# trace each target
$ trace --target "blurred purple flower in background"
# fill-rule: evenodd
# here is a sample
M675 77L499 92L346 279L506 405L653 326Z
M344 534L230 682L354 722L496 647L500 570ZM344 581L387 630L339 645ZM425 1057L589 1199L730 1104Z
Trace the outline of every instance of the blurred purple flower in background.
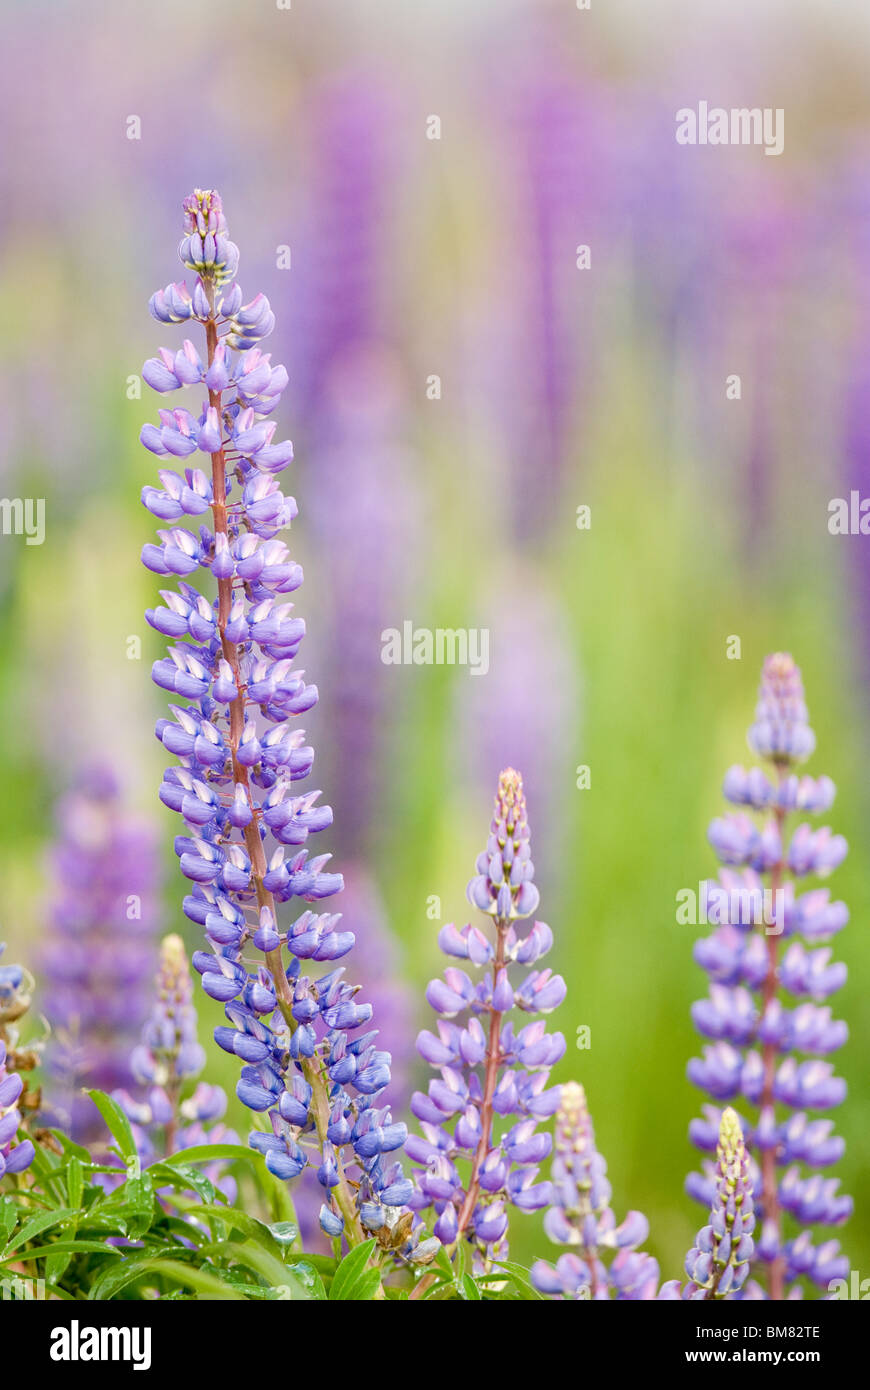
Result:
M309 93L305 112L308 185L303 207L294 210L296 260L304 269L292 324L286 324L286 350L302 411L302 420L310 451L330 443L334 376L365 349L395 349L396 317L389 296L395 292L396 210L408 157L407 136L396 94L395 73L353 67L318 81ZM365 405L366 382L345 375L343 393L347 399Z
M161 943L154 1004L130 1059L130 1070L143 1095L139 1100L123 1088L112 1093L131 1122L139 1156L145 1164L183 1150L208 1143L239 1143L235 1133L219 1122L208 1129L209 1122L222 1120L227 1108L227 1095L221 1087L200 1082L190 1089L206 1064L206 1056L197 1039L197 1016L193 1001L192 981L185 946L179 935L167 935ZM235 1180L223 1178L219 1185L229 1201L235 1200ZM220 1164L205 1170L214 1182L219 1179Z
M92 1139L103 1132L102 1121L90 1100L80 1094L84 1087L108 1091L131 1082L129 1055L148 1008L158 932L160 874L153 824L126 809L116 777L109 769L93 768L82 773L57 808L57 839L50 856L52 891L40 960L44 1010L52 1031L46 1051L46 1099L49 1109L66 1123L76 1140Z
M420 464L413 452L402 445L401 375L397 360L374 347L360 347L356 354L347 354L336 365L317 420L327 438L318 461L318 486L312 508L312 525L321 545L328 546L331 558L324 575L323 604L319 633L320 663L328 674L329 696L323 699L321 721L330 734L326 742L324 779L335 807L341 849L357 860L374 849L383 830L391 787L392 740L399 711L396 678L382 660L382 633L411 614L423 559L423 510L418 479ZM384 807L385 815L372 816L373 805Z
M389 928L385 906L371 877L362 866L352 865L344 873L345 885L337 903L346 922L353 924L356 939L354 963L361 994L371 1005L378 1029L379 1043L391 1056L391 1078L386 1095L393 1107L402 1112L407 1110L410 1075L416 1060L413 1029L415 1015L414 994L404 975L401 944Z
M495 65L495 91L486 85L477 92L488 137L495 149L510 148L510 179L501 186L498 162L484 170L501 213L497 235L511 266L511 290L506 295L501 281L470 307L471 342L464 374L485 404L497 454L504 456L509 481L505 494L513 534L526 541L537 538L551 526L567 477L575 477L601 356L597 354L596 311L600 290L599 258L604 254L599 236L609 209L618 145L612 138L607 93L590 79L581 84L554 41L526 43L509 33L504 36L503 66ZM578 268L578 248L590 246L597 273Z
M462 674L455 680L451 746L455 762L452 778L470 800L491 784L495 769L513 764L530 770L524 777L524 790L536 822L536 861L548 882L558 879L564 845L562 806L574 783L574 750L578 750L581 722L579 678L568 629L568 616L558 600L519 561L509 568L481 606L490 635L489 669L486 675L470 681Z

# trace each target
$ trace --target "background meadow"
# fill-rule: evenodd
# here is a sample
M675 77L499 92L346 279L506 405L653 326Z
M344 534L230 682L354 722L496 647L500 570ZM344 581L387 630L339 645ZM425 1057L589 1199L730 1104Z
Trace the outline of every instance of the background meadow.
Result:
M165 755L151 734L165 701L147 675L163 644L142 619L159 586L137 559L154 526L138 497L155 470L137 435L157 402L129 397L129 379L171 335L147 315L148 295L177 277L181 198L195 185L219 188L242 256L241 285L268 294L279 320L271 351L291 372L284 423L297 449L290 488L301 507L289 541L307 576L296 605L309 626L301 661L322 698L306 724L317 753L314 782L337 811L331 846L349 881L342 906L375 973L388 974L410 1040L432 1019L422 991L438 967L437 926L467 919L464 887L485 839L497 773L509 761L525 773L541 904L570 993L554 1022L570 1040L555 1079L584 1082L618 1212L645 1210L664 1278L677 1273L699 1219L681 1184L694 1161L685 1130L702 1100L684 1078L697 1045L688 1010L705 985L691 955L696 929L675 924L675 895L714 872L705 826L720 810L723 771L742 759L763 654L790 649L802 667L818 749L809 771L832 775L840 792L830 820L851 848L831 887L853 914L834 948L851 972L836 1009L852 1032L838 1064L851 1089L837 1122L849 1146L838 1172L857 1209L841 1240L854 1268L870 1273L868 1008L870 537L831 537L828 501L870 486L870 95L870 18L858 7L663 4L477 3L275 3L6 4L0 114L5 150L0 226L2 496L46 498L45 544L0 536L0 921L13 958L33 962L44 929L54 802L85 762L108 760L159 831L166 867L162 928L197 936L182 914L172 817L155 799ZM678 147L673 113L699 102L784 108L785 151ZM380 633L408 619L418 626L488 628L491 670L383 665ZM514 1226L512 1252L523 1261L549 1252L535 1217ZM236 1063L210 1047L208 1078L234 1089ZM197 992L204 1041L220 1011ZM728 374L741 375L742 399L725 400ZM401 1091L408 1095L416 1068L408 1046ZM233 1099L229 1119L244 1134L247 1114ZM571 1045L579 1025L592 1030L588 1051ZM591 269L576 268L578 245L591 247ZM729 636L740 636L741 660L725 658ZM576 528L579 505L591 507L591 529ZM577 790L577 766L589 766L591 787ZM426 139L431 115L441 117L441 139Z

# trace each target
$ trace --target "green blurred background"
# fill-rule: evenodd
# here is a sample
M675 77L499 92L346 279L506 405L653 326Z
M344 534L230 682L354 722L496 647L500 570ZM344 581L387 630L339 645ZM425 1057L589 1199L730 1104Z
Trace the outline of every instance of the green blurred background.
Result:
M851 848L832 886L853 916L834 948L850 972L834 1011L852 1030L838 1064L850 1090L837 1122L849 1146L838 1171L857 1208L841 1239L855 1269L870 1270L867 1049L870 1045L867 790L870 537L831 537L828 500L870 486L870 278L867 274L870 20L859 6L681 6L532 4L265 4L107 5L87 3L4 5L2 287L6 326L1 342L2 494L46 499L46 543L0 536L0 871L0 917L12 958L33 958L46 917L45 859L57 796L96 755L114 762L133 806L153 812L166 852L164 924L196 944L171 843L178 826L155 799L165 756L150 731L165 702L147 674L162 645L141 617L159 587L137 558L154 525L137 498L155 470L137 435L157 404L127 395L144 358L183 337L148 318L147 296L182 273L175 257L181 198L196 184L222 191L247 297L265 291L280 321L272 348L292 376L279 417L297 447L291 486L301 510L289 541L307 576L296 606L309 625L303 664L322 692L308 727L318 753L315 782L335 806L337 867L362 866L379 893L417 1030L432 1023L422 991L440 965L429 897L441 897L441 921L466 920L465 885L485 838L499 765L512 760L526 776L541 904L570 993L554 1021L570 1044L555 1076L583 1080L613 1185L615 1211L645 1210L664 1277L676 1275L699 1220L681 1185L694 1160L685 1132L701 1101L684 1076L698 1045L688 1008L706 986L691 957L695 930L675 925L675 895L714 871L705 836L728 764L742 760L763 655L789 649L802 667L819 750L808 769L838 783L832 822ZM679 148L673 113L701 101L785 109L785 151ZM494 656L487 677L448 667L384 667L378 634L409 617L420 627L488 627ZM522 1220L512 1236L515 1259L548 1253L537 1220ZM212 1048L208 1077L234 1088L236 1064ZM220 1013L199 995L204 1038ZM728 374L741 375L741 400L725 399ZM572 1046L578 1025L591 1028L591 1049ZM577 246L591 247L591 270L576 268ZM128 637L141 637L142 659L127 659ZM589 766L592 786L577 790L577 766ZM740 636L741 659L726 659L729 636ZM579 505L591 507L591 528L576 528Z

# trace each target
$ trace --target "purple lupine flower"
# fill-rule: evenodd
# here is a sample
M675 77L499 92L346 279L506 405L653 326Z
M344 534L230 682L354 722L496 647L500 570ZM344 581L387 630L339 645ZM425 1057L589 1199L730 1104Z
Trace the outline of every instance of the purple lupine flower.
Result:
M684 1262L689 1281L682 1289L678 1281L668 1281L658 1295L661 1299L720 1300L738 1293L745 1283L754 1251L753 1233L755 1226L753 1182L739 1118L731 1107L725 1107L720 1119L713 1192L709 1223L700 1230Z
M470 902L493 919L491 934L476 926L445 926L438 937L442 951L486 972L476 983L465 970L453 965L427 987L427 1001L440 1016L437 1034L425 1030L418 1038L418 1051L437 1073L426 1093L415 1092L410 1107L421 1124L421 1136L409 1136L407 1150L420 1166L411 1205L416 1211L435 1207L435 1235L447 1246L466 1238L485 1261L502 1258L507 1248L508 1205L530 1212L549 1205L552 1184L537 1180L540 1163L550 1154L551 1136L537 1131L538 1120L554 1114L559 1102L559 1087L546 1088L550 1069L566 1050L562 1033L548 1034L539 1017L518 1028L507 1015L515 1008L529 1014L550 1012L565 998L565 981L547 969L532 969L520 985L509 979L512 966L532 967L551 948L552 931L538 921L522 936L517 923L535 912L540 897L533 881L529 828L521 776L510 767L500 775L490 835L467 891ZM464 1185L456 1164L470 1159L470 1177ZM496 1134L500 1122L509 1126Z
M564 610L532 574L512 556L509 573L495 574L495 584L486 601L490 639L489 668L485 679L470 681L461 676L454 684L453 726L455 766L450 770L459 785L472 791L489 784L493 769L505 766L511 749L517 764L528 771L523 773L527 800L535 807L536 863L549 883L564 865L565 821L559 789L565 786L565 748L577 742L581 714L578 674L567 637ZM534 682L518 679L519 654L537 674ZM508 584L515 594L509 606L502 601Z
M304 143L310 154L310 189L293 214L295 250L306 269L299 284L294 327L286 346L304 413L299 425L316 451L319 486L305 509L312 545L328 547L330 561L318 585L317 667L327 687L319 717L330 730L329 742L317 755L336 815L336 848L343 860L368 856L384 822L368 809L389 800L391 752L396 722L390 718L391 671L381 661L382 633L396 621L395 598L400 593L409 612L423 565L426 528L420 481L426 471L408 439L406 360L397 326L403 319L387 310L397 222L393 205L402 188L412 151L390 78L356 62L314 85L306 103ZM363 924L353 921L359 944L367 947ZM353 239L354 256L346 256L347 238Z
M800 1163L816 1169L836 1163L844 1149L829 1120L811 1118L807 1111L832 1109L843 1100L846 1088L826 1058L846 1041L847 1029L824 1002L845 981L846 966L830 963L830 951L822 945L848 921L848 910L821 886L798 892L801 879L827 876L842 860L848 848L843 837L802 823L787 837L789 816L825 812L834 798L831 779L798 776L794 768L814 750L815 737L808 723L800 673L790 655L776 654L765 660L755 721L748 734L750 748L769 763L769 771L732 767L725 777L724 795L741 810L713 822L708 836L724 866L719 875L717 923L709 937L696 943L695 958L712 977L709 997L693 1006L693 1021L710 1044L688 1065L689 1078L718 1102L690 1127L690 1137L699 1148L711 1154L717 1145L721 1104L741 1100L756 1110L755 1120L743 1123L761 1229L756 1245L756 1268L767 1267L765 1286L750 1280L741 1296L779 1298L801 1295L799 1286L787 1294L787 1286L803 1276L823 1288L849 1266L833 1241L814 1247L809 1230L787 1236L788 1216L800 1227L842 1224L852 1212L852 1200L837 1191L838 1181L803 1175ZM717 1179L709 1159L702 1174L691 1175L686 1186L691 1195L708 1205Z
M611 1191L606 1163L597 1150L583 1086L572 1082L563 1085L555 1129L555 1152L551 1169L553 1202L544 1219L545 1230L554 1243L573 1247L554 1264L539 1259L531 1269L531 1281L539 1291L571 1300L648 1300L656 1296L660 1270L655 1258L635 1248L648 1237L648 1220L639 1212L631 1210L618 1227L610 1206ZM604 1251L617 1251L608 1267L602 1258Z
M321 714L332 732L325 774L336 809L342 855L361 860L373 850L385 818L371 816L371 805L389 803L391 752L396 720L390 718L391 668L382 663L383 632L395 622L395 597L401 593L408 612L418 587L425 535L419 480L421 472L418 456L403 444L402 386L397 361L379 347L360 344L352 357L345 342L343 354L332 364L331 389L318 400L318 474L323 488L310 520L315 539L331 548L332 558L323 582L319 664L330 674L331 697ZM367 941L360 923L358 938L363 947Z
M46 1050L47 1105L76 1139L85 1141L104 1133L101 1118L82 1088L109 1090L130 1083L129 1054L147 1011L154 966L157 904L160 876L153 826L124 807L117 781L108 769L92 768L80 776L57 810L58 835L50 860L53 889L40 965L44 987L44 1010L53 1032Z
M384 1096L398 1113L406 1112L410 1072L415 1060L413 1041L413 1002L411 989L402 976L400 945L389 929L385 907L373 881L361 864L346 870L341 902L345 913L354 924L355 947L354 970L361 992L371 1006L378 1025L379 1042L390 1055L390 1085ZM322 1199L322 1191L311 1168L299 1175L293 1193L295 1215L304 1247L307 1251L328 1250L328 1243L319 1227L319 1211Z
M227 1109L227 1095L221 1087L200 1082L190 1089L206 1063L205 1054L197 1039L197 1017L192 996L192 981L184 943L178 935L169 934L161 942L155 1001L130 1060L130 1071L143 1092L140 1100L123 1088L112 1093L131 1121L139 1155L145 1164L196 1145L212 1143L238 1143L236 1134L218 1122L209 1130L207 1124L221 1121ZM230 1201L234 1197L235 1183L224 1177L219 1183ZM217 1182L220 1164L209 1175Z
M20 965L0 966L0 1181L7 1174L20 1173L28 1167L34 1156L34 1147L30 1138L17 1139L18 1133L22 1126L22 1115L19 1104L25 1094L25 1087L20 1071L36 1064L36 1057L17 1051L17 1023L30 1007L30 996L24 970ZM0 956L6 947L0 942Z
M273 330L274 316L263 294L244 305L240 287L229 279L237 261L216 192L197 190L184 206L203 244L182 242L182 259L200 274L192 292L175 286L152 299L152 312L161 321L193 319L205 325L205 361L193 347L154 359L148 375L159 390L201 385L208 394L199 414L163 411L161 428L144 426L141 441L156 454L210 455L209 476L194 468L162 476L163 490L144 492L143 503L161 519L209 516L195 531L172 525L142 551L144 564L159 574L210 574L217 596L208 600L186 581L163 593L164 605L147 614L150 625L178 642L153 669L154 681L190 703L171 706L174 718L158 721L157 737L180 761L165 773L160 799L183 816L189 831L175 840L182 871L192 884L184 912L204 928L208 948L192 958L207 994L225 1004L229 1026L216 1029L216 1042L244 1063L236 1094L267 1123L249 1139L275 1176L289 1180L303 1171L313 1150L324 1198L320 1218L325 1233L359 1244L366 1230L385 1232L412 1191L396 1158L407 1134L380 1099L390 1079L390 1058L367 1025L373 1014L335 964L352 949L354 936L340 927L340 915L304 909L292 923L279 928L279 907L293 898L314 903L341 890L341 875L328 871L329 854L308 856L307 837L331 825L332 812L318 803L319 791L296 794L294 785L310 773L314 752L288 720L314 706L318 693L292 665L306 628L281 598L299 587L303 574L278 536L296 513L295 503L281 492L276 477L293 458L290 442L274 442L275 424L264 421L274 408L288 377L256 344ZM302 961L330 964L319 978L302 973ZM252 969L241 955L249 944L264 956ZM200 226L215 227L214 258Z

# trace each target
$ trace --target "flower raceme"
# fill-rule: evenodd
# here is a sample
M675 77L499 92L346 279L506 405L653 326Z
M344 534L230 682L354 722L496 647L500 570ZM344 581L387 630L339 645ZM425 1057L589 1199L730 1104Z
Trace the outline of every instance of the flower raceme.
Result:
M22 1114L18 1105L25 1092L24 1081L18 1069L18 1054L16 1049L18 1020L25 1014L30 1006L30 996L23 968L17 965L0 966L0 1180L6 1175L21 1173L31 1164L35 1152L33 1142L28 1138L17 1139L22 1123ZM0 956L5 946L0 942ZM35 1063L24 1058L31 1066Z
M227 1108L227 1096L221 1087L199 1082L187 1097L182 1091L199 1076L206 1063L205 1053L197 1040L197 1018L192 996L192 984L185 947L179 935L168 934L161 943L154 1005L142 1031L141 1040L132 1053L130 1068L135 1080L146 1094L138 1100L125 1089L114 1092L114 1097L130 1119L140 1158L145 1163L195 1145L223 1142L237 1143L236 1136L219 1124L207 1131L206 1123L221 1120Z
M681 1288L679 1281L668 1281L658 1295L660 1299L720 1300L737 1293L744 1284L754 1251L753 1232L755 1228L753 1185L739 1117L730 1106L723 1111L720 1121L709 1223L699 1231L694 1245L687 1255L685 1266L690 1281Z
M303 908L290 924L280 924L280 907L294 899L313 904L341 890L342 877L328 869L329 854L309 855L308 839L331 825L332 815L316 791L298 792L297 786L311 771L314 753L290 721L316 704L317 691L293 665L306 628L285 597L301 586L302 573L279 536L296 514L296 503L281 492L277 477L293 459L290 441L277 441L270 421L288 374L258 347L275 325L269 302L262 294L246 304L234 279L238 261L217 192L198 190L184 201L185 227L179 256L198 276L193 290L173 284L151 298L151 313L161 322L199 324L205 331L205 358L190 341L147 362L142 374L155 390L201 389L206 396L198 412L161 410L159 425L145 425L141 442L160 457L188 461L183 473L170 468L160 473L161 487L145 487L142 502L166 527L142 552L146 567L180 581L146 617L173 645L152 671L155 683L182 699L157 726L157 737L179 762L165 773L160 798L186 821L187 831L175 841L182 872L192 882L184 912L204 929L207 947L192 957L207 994L225 1004L228 1026L216 1029L216 1042L243 1063L237 1095L267 1122L250 1137L274 1176L290 1180L313 1158L324 1195L320 1218L325 1232L359 1244L368 1229L393 1248L398 1214L412 1191L396 1159L406 1133L379 1098L390 1080L390 1058L367 1025L373 1014L336 964L355 942L336 914ZM198 573L217 591L209 597L189 582ZM327 969L317 977L302 972L306 961Z
M49 855L52 884L44 946L40 953L45 1012L52 1030L46 1051L48 1110L64 1119L72 1137L82 1142L105 1134L102 1119L82 1088L109 1090L130 1083L129 1054L147 1012L156 952L156 920L160 881L156 839L152 823L126 808L119 783L109 766L94 766L81 771L57 808L57 834Z
M847 923L848 910L821 886L798 892L802 879L827 876L842 860L848 847L842 837L802 822L788 839L787 824L795 813L821 814L830 807L836 790L828 777L797 776L796 766L814 750L815 737L808 723L800 673L790 655L774 654L765 660L755 720L748 737L751 749L768 763L768 771L732 767L725 776L724 794L740 810L713 822L708 836L723 865L719 881L730 902L742 905L696 945L695 957L712 978L709 997L692 1007L694 1024L709 1042L702 1057L689 1063L689 1078L716 1101L689 1129L693 1143L709 1154L717 1147L722 1103L748 1104L757 1114L743 1124L761 1227L756 1240L754 1278L747 1282L740 1296L781 1299L802 1275L822 1288L849 1268L835 1240L813 1245L810 1226L840 1226L851 1214L852 1200L837 1191L838 1182L816 1173L805 1177L799 1165L821 1170L839 1160L844 1148L829 1119L812 1117L810 1112L830 1110L843 1100L846 1088L826 1059L847 1039L846 1023L834 1020L826 1000L844 983L846 967L832 962L826 942ZM689 1176L688 1192L707 1205L712 1198L717 1176L709 1159L702 1173ZM774 922L745 906L761 903L766 893L778 905ZM791 1238L784 1229L791 1218L801 1230Z
M645 1240L650 1229L644 1214L632 1210L618 1227L610 1207L611 1190L605 1161L598 1152L583 1087L573 1082L562 1085L555 1130L555 1150L551 1171L553 1202L544 1219L544 1229L553 1242L571 1247L553 1266L540 1259L531 1269L532 1282L539 1291L571 1300L620 1300L646 1301L656 1296L660 1269L655 1259L635 1248ZM608 1267L601 1256L614 1249L616 1253Z
M419 1165L411 1206L418 1211L435 1208L435 1235L447 1246L465 1238L485 1263L505 1256L509 1205L528 1211L543 1209L551 1200L551 1183L537 1180L539 1165L550 1153L551 1135L537 1131L538 1122L554 1114L560 1100L558 1087L546 1088L550 1068L566 1051L562 1034L548 1035L540 1018L516 1028L510 1012L534 1014L553 1010L565 997L565 981L548 970L531 969L553 944L550 928L537 920L524 935L518 929L520 921L535 912L539 899L530 852L530 837L521 777L510 767L500 775L489 838L467 890L470 902L493 920L490 934L476 926L444 926L438 939L444 953L485 972L476 982L465 970L453 965L428 986L427 1000L440 1016L436 1033L426 1030L418 1037L418 1051L436 1071L426 1094L415 1092L410 1108L421 1123L421 1134L408 1137L407 1151ZM509 972L518 965L530 971L521 984L512 983ZM469 1176L464 1182L457 1164L469 1164ZM510 1126L497 1135L498 1122Z

